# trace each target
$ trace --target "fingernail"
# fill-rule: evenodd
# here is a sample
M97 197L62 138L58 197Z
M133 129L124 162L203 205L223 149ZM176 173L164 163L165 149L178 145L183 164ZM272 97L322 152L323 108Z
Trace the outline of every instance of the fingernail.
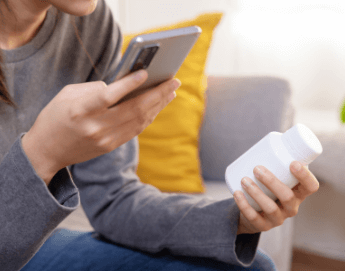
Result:
M254 173L255 177L259 178L259 177L263 175L263 173L261 169L257 166L254 168Z
M174 90L174 92L170 94L169 99L171 101L176 97L176 93Z
M294 162L292 166L293 170L297 172L297 171L301 170L302 167L300 163L296 161L297 162Z
M234 195L233 195L236 201L240 201L242 197L242 196L241 192L236 192L238 193L234 193Z
M244 188L248 188L252 186L250 182L247 178L248 177L244 177L241 182L241 184Z
M173 81L173 85L174 89L176 89L180 87L181 85L181 81L179 79L175 78Z

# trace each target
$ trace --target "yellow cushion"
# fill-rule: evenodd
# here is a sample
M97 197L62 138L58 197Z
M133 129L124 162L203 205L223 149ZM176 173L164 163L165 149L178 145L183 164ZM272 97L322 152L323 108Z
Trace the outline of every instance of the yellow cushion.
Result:
M123 53L132 38L139 34L148 33L196 25L203 30L198 40L183 63L176 76L182 83L181 87L176 91L177 97L165 108L161 111L152 124L147 127L139 136L139 162L137 173L142 182L150 184L165 192L180 192L199 193L204 192L204 188L202 178L199 160L198 144L200 127L202 123L205 104L204 95L207 85L207 78L204 73L208 50L210 46L214 29L222 17L222 13L207 13L199 16L194 19L167 26L129 35L124 35Z

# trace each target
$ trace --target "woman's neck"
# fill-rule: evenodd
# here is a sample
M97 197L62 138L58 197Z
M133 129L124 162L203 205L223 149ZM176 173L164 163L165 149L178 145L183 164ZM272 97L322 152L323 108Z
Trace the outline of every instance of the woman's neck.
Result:
M8 0L8 7L4 1L0 1L1 18L0 21L0 48L6 50L14 49L22 46L28 43L36 36L44 22L47 12L51 5L44 0Z

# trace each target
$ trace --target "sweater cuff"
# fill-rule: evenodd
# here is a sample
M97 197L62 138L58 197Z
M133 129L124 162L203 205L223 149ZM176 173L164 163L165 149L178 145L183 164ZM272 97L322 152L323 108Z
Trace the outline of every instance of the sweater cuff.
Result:
M242 265L246 267L251 265L253 263L256 253L261 233L257 233L253 234L243 234L237 235L237 237L235 243L235 252L238 259L242 264Z
M234 207L233 211L234 215L233 218L234 220L232 221L233 225L231 228L233 232L232 232L236 237L235 239L234 246L235 254L239 263L244 267L248 267L253 264L256 254L261 233L249 234L241 234L236 236L239 223L240 219L240 211L232 197L233 207Z
M46 183L39 177L23 149L21 138L26 134L22 133L17 141L14 143L12 156L17 169L27 178L25 179L30 179L32 189L41 196L43 201L47 200L55 202L58 205L55 207L61 208L61 210L66 212L66 216L73 211L79 206L80 202L79 192L77 188L72 179L71 173L67 167L62 169L55 174L47 188Z

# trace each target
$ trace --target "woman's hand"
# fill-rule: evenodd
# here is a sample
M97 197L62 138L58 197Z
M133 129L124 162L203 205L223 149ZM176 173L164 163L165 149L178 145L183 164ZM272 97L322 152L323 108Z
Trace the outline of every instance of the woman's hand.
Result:
M245 190L258 204L261 207L262 211L258 212L251 207L247 201L244 195L241 191L235 191L234 196L235 200L241 212L237 234L248 233L250 234L269 230L275 227L282 225L286 218L292 217L297 214L300 204L309 196L317 191L319 187L319 183L315 177L307 168L302 166L299 162L295 161L290 164L290 170L294 176L298 179L299 183L292 190L273 175L269 170L262 166L259 166L254 169L254 176L278 197L279 203L275 202L263 193L261 189L248 177L244 178L241 182L242 186Z
M103 81L68 85L59 92L39 114L34 124L22 139L23 148L38 175L48 184L57 171L69 165L86 161L109 152L130 140L142 132L154 119L157 115L175 96L174 91L179 87L180 82L174 79L168 81L141 95L113 107L111 107L124 96L138 87L146 81L148 72L141 70L107 86Z

